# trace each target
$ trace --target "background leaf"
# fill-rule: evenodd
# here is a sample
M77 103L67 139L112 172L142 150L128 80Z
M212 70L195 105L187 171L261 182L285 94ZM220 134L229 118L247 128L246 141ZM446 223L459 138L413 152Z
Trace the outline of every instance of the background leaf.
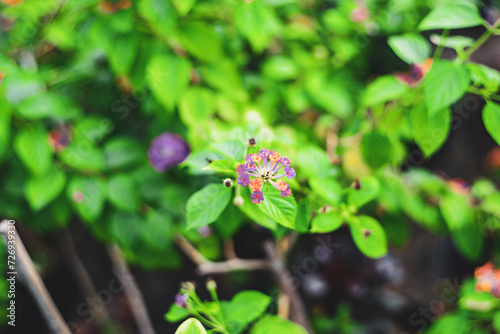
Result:
M189 318L181 324L177 330L176 330L175 334L205 334L207 333L200 321L194 318Z
M33 177L27 182L25 190L25 195L28 202L33 209L37 211L44 207L56 198L64 188L67 179L65 172L61 170L52 169L44 175Z
M191 229L207 225L213 222L218 218L230 201L232 191L226 188L221 184L209 184L192 195L187 202L186 209L187 227Z
M478 11L476 6L471 3L465 3L450 3L449 4L437 7L430 12L421 22L418 27L419 30L444 29L446 28L451 29L456 29L483 25L483 21Z
M422 63L425 59L429 57L431 51L430 46L426 38L421 35L414 33L408 33L396 36L392 36L388 39L388 43L391 48L396 54L402 60L409 64L417 64Z
M46 173L50 167L52 162L52 156L53 154L48 141L48 134L43 131L40 127L33 128L22 131L16 136L14 143L14 149L23 164L35 175L42 175Z
M418 106L410 111L410 119L413 138L426 157L429 157L437 151L447 139L451 124L451 111L447 108L437 112L429 113L426 107L423 105Z
M425 103L430 114L432 114L446 108L463 96L469 86L470 78L470 74L467 68L456 63L442 60L443 61L435 61L425 79L423 85L425 96Z
M278 190L273 188L264 192L264 201L258 204L258 208L268 216L277 222L284 226L289 228L294 229L295 219L297 211L297 204L295 200L293 195L283 198Z
M496 142L500 145L500 106L493 102L487 101L482 114L484 124L488 132Z
M331 211L326 213L318 213L314 218L311 223L311 227L310 232L313 233L328 233L336 230L341 227L343 223L343 219L339 211Z
M367 256L373 258L378 258L383 256L388 252L386 234L379 222L373 218L368 216L359 216L355 219L349 221L349 223L351 234L355 243L361 252Z

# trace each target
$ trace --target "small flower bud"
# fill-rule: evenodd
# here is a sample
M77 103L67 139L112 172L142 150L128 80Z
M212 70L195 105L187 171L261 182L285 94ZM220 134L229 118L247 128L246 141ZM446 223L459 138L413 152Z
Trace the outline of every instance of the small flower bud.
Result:
M229 178L223 180L223 185L227 188L229 188L233 186L233 180Z
M356 190L360 190L361 188L361 184L359 180L360 179L356 179L352 184L351 187L352 187Z
M181 289L187 291L185 292L190 292L195 291L195 286L194 282L190 281L186 281L188 282L182 282L181 285Z
M251 137L253 138L251 138L248 140L248 144L250 147L254 147L256 145L256 141L255 138Z
M233 204L237 207L241 207L244 203L244 199L240 196L236 196L233 201Z
M206 284L207 290L216 290L217 286L216 282L212 279L211 278L207 280Z

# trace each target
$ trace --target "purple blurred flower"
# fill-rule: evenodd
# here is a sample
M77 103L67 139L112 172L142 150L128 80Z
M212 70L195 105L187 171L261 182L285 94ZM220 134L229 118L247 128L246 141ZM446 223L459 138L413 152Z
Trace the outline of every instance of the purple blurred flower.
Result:
M175 304L180 307L183 308L187 308L187 304L188 296L187 294L176 294L175 297Z
M150 165L158 172L163 172L183 162L190 154L190 148L187 142L177 134L168 132L164 132L153 139L148 150L148 157Z

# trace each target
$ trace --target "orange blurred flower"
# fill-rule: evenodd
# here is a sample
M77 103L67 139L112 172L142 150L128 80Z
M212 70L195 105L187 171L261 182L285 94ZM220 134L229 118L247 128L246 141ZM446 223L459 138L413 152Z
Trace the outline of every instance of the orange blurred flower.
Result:
M421 83L432 66L433 60L432 58L428 58L421 64L415 64L411 65L409 72L398 72L394 74L397 80L406 85L413 88L417 86Z
M2 3L10 6L13 6L21 4L24 1L22 0L1 0Z
M489 292L493 296L500 299L500 269L494 269L493 263L489 262L480 267L476 269L474 275L476 279L475 290L478 292Z
M131 7L132 3L130 0L121 0L113 2L105 0L105 1L100 2L98 5L98 9L102 12L108 14L112 14L119 10L123 9L127 9Z

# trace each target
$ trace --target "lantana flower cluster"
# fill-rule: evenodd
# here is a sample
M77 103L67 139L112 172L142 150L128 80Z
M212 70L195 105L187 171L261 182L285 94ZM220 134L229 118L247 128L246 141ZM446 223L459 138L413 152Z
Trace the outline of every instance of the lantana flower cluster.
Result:
M239 175L237 179L238 184L245 187L248 186L252 192L251 197L252 202L259 205L264 199L264 195L261 190L264 184L268 182L275 188L280 191L282 197L288 197L292 194L290 187L283 178L291 179L296 176L295 170L290 165L291 161L286 157L281 157L280 153L264 148L257 153L249 154L245 157L245 163L238 166L237 171Z
M480 267L476 269L474 275L476 279L475 290L479 292L489 292L493 296L500 299L500 269L495 269L493 263L489 262Z

